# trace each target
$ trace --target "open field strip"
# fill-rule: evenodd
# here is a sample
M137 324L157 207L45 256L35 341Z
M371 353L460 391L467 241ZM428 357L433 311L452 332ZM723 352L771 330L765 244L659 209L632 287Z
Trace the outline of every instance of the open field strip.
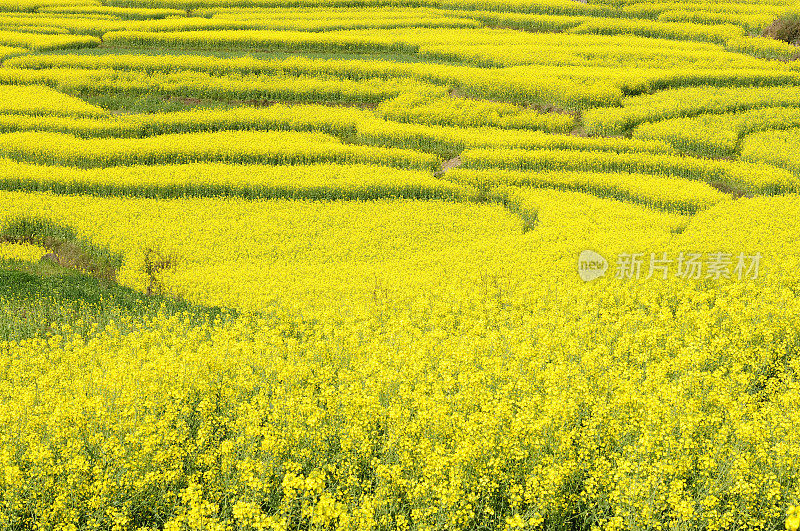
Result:
M744 160L771 164L788 169L796 174L800 174L800 154L797 149L800 144L800 128L796 127L783 130L758 132L744 137L741 148L741 158Z
M107 31L117 30L126 27L126 21L107 16L84 16L80 17L46 13L8 13L0 12L0 26L4 27L17 32L24 32L26 27L55 28L65 33L79 34L85 38L93 37L92 42L99 44L98 39Z
M653 21L611 18L606 19L594 17L573 28L569 28L568 32L585 34L630 34L639 36L686 40L724 44L729 40L744 35L744 31L740 28L731 24L707 25L682 22Z
M38 75L22 71L35 69L140 70L148 72L181 73L185 75L192 71L216 75L280 75L333 76L355 81L372 78L412 78L420 82L457 87L471 96L491 95L492 99L515 102L551 102L569 108L591 105L615 105L620 104L623 90L638 92L696 85L727 87L798 85L800 74L784 64L759 60L745 55L720 55L718 50L687 50L688 57L666 55L655 58L650 66L638 60L646 39L632 41L627 56L619 51L623 41L611 41L592 54L589 40L556 51L551 47L519 48L523 56L538 63L536 67L521 65L503 70L430 63L400 63L384 60L334 59L325 60L305 57L265 60L252 57L223 58L189 54L171 55L126 54L80 55L42 55L14 58L5 62L17 76L7 78L7 82L26 82L22 80L52 79L44 72ZM489 45L478 48L490 53L495 60L514 51L515 47L506 45L501 51ZM535 75L560 79L557 91L529 78ZM612 60L628 65L631 61L643 65L623 71L609 64ZM80 78L83 74L69 70L70 77ZM515 82L520 84L513 92L508 92ZM502 92L495 84L508 85Z
M61 116L37 116L24 113L25 107L13 107L10 114L0 114L0 132L41 131L58 132L86 138L100 137L141 138L157 135L212 131L248 130L253 131L309 131L325 133L348 141L369 145L394 147L453 156L469 147L485 147L552 148L601 151L671 153L674 149L663 141L619 138L587 137L527 130L486 127L458 127L405 123L379 119L368 111L356 108L298 104L294 105L276 104L261 108L242 106L222 108L203 108L181 111L117 115L89 119ZM468 117L474 122L485 118L479 114Z
M140 269L146 246L164 254L177 254L183 265L165 275L181 275L183 279L165 280L169 292L182 292L193 300L236 307L242 302L250 310L267 307L277 294L287 303L302 290L306 302L317 293L328 304L335 304L336 298L368 300L374 287L373 273L386 280L401 272L392 291L410 283L454 285L455 278L419 273L430 269L444 273L454 262L452 241L463 245L456 263L478 274L482 262L496 262L501 258L491 253L494 246L507 248L521 224L516 217L495 205L431 201L320 202L275 200L254 202L239 198L202 198L163 200L119 197L69 196L35 193L1 192L5 219L24 214L26 205L50 212L55 221L74 227L79 235L127 256L118 278L124 284L142 290L147 280ZM187 232L182 239L174 238L189 226L207 226L208 230ZM278 267L295 269L295 274L276 275ZM495 235L483 240L473 237L485 230ZM315 264L298 260L311 251ZM420 263L414 258L428 254L431 259ZM219 271L215 279L205 276L212 269ZM315 285L307 280L324 272ZM353 270L354 265L363 263L364 269ZM408 244L419 248L410 254ZM203 284L203 293L195 292Z
M376 115L385 119L408 123L464 127L491 126L513 129L541 130L549 132L566 133L575 128L575 120L573 116L565 114L545 113L525 109L512 104L451 97L419 92L407 92L381 102L376 109Z
M735 156L742 138L750 133L766 130L784 129L800 126L800 109L795 107L768 107L735 113L713 114L703 114L695 117L679 118L643 123L635 128L632 135L635 138L668 142L679 150L706 157L728 157Z
M128 19L160 19L168 17L182 17L186 15L185 11L177 9L165 8L144 9L122 8L101 5L99 4L87 5L74 4L70 5L51 5L39 7L36 13L56 13L62 15L69 14L71 19L77 18L74 15L110 15L116 17Z
M0 114L0 128L3 132L46 131L65 133L86 138L99 137L109 138L146 137L160 134L236 130L266 131L271 130L315 131L349 139L356 134L358 124L362 122L379 122L382 126L379 130L388 136L397 124L375 119L369 114L357 108L316 105L294 105L277 104L259 108L241 106L225 108L204 108L181 111L114 115L94 119L53 116L37 116L26 114ZM670 149L664 144L640 141L631 145L663 145L665 149Z
M95 0L3 0L0 3L0 10L12 12L29 12L44 6L61 5L96 5L100 3Z
M625 172L672 176L715 183L723 183L745 191L763 194L797 192L800 188L800 183L797 176L786 170L762 162L756 163L737 161L721 161L685 156L651 153L623 153L565 150L532 150L475 148L463 151L461 158L467 168L481 169L488 168L541 171L546 170Z
M454 0L441 0L434 2L427 0L405 0L398 2L379 0L297 0L289 3L289 7L312 7L395 6L452 8L470 10L479 9L555 15L611 15L617 11L614 7L603 5L575 3L570 0L530 0L523 2L519 0L466 0L458 2ZM270 8L287 6L287 2L276 0L175 0L164 2L160 0L112 0L107 4L126 7L137 7L156 6L168 4L178 8ZM33 2L38 0L25 0Z
M261 9L256 10L248 9L197 10L194 14L209 16L212 22L231 21L237 23L251 23L253 28L284 30L323 31L354 29L416 27L481 27L481 22L472 18L469 12L456 12L449 10L423 8L381 7L338 9L333 8L299 9L278 8L269 10Z
M477 275L484 260L498 266L505 260L524 261L535 245L536 236L526 236L523 248L514 250L515 242L521 242L521 221L498 205L440 202L399 201L353 202L261 201L270 208L252 208L253 202L238 198L196 198L165 201L140 198L53 195L40 193L1 192L6 219L21 215L36 201L59 222L75 228L80 235L130 257L120 272L120 281L145 281L139 267L144 248L149 246L167 254L176 252L186 265L193 263L193 268L223 268L234 265L225 257L232 252L251 265L279 249L284 263L298 268L298 275L276 276L266 269L258 277L271 279L247 305L252 309L269 302L278 292L269 286L276 282L291 284L293 290L306 289L322 294L326 289L342 296L350 287L361 286L352 294L359 297L371 295L370 277L378 269L366 268L340 287L335 284L304 285L302 275L318 274L296 262L297 255L310 247L318 249L318 268L335 256L344 261L341 266L332 264L331 276L346 275L346 262L367 260L397 260L408 265L415 260L403 250L413 241L421 254L430 253L435 259L419 263L416 267L448 268L448 255L454 248L445 239L454 238L468 247L457 252L461 258L453 262ZM671 230L689 221L689 216L657 212L638 206L576 193L550 191L553 198L585 204L626 213L633 233L650 224L649 234L657 240L670 240ZM456 279L433 276L416 277L414 273L408 272L397 278L399 282L419 282L457 286ZM214 282L231 283L227 289L241 290L242 304L249 288L235 286L243 264L238 264L228 273L217 276ZM629 235L613 235L605 231L596 236L609 239L603 251L621 250ZM195 301L237 307L241 304L215 299L215 291L209 288L208 292L191 295ZM483 241L472 241L463 231L479 233L487 223L494 227L493 237ZM209 230L189 233L182 239L175 238L186 224L207 226ZM329 216L340 221L327 227L318 223ZM292 240L299 227L307 240ZM497 245L506 250L498 256L490 251ZM176 275L187 269L179 267L164 274ZM557 201L551 208L555 211L566 206ZM387 270L378 279L389 279L393 275ZM193 282L199 282L203 275L192 273ZM453 226L437 237L433 234L448 226ZM329 237L320 237L318 230L329 231ZM422 215L437 210L444 216ZM282 293L287 303L291 300L290 293ZM176 276L175 291L182 291ZM147 237L131 237L136 231ZM250 232L241 231L244 226L252 227ZM474 264L467 258L474 254ZM270 223L261 217L277 220ZM242 278L252 279L251 273Z
M429 171L395 169L383 166L327 164L315 164L296 166L279 166L203 163L145 166L140 165L80 170L69 168L24 164L0 158L0 188L8 190L45 190L66 194L92 194L100 196L113 196L118 195L163 198L190 196L212 197L227 196L250 198L277 198L323 200L368 200L386 198L441 199L469 200L475 197L477 190L432 177Z
M686 9L686 5L680 4L675 4L675 9L662 11L658 16L658 20L663 21L686 22L705 24L733 24L741 27L750 33L759 33L772 23L781 11L780 9L767 10L752 12L734 12L709 10L707 5L702 5L701 9L695 10Z
M781 5L769 2L748 3L736 2L727 2L713 3L705 1L701 2L658 2L654 3L646 2L633 4L622 7L627 16L646 15L651 17L655 16L659 20L693 22L697 23L714 24L728 23L740 26L749 33L760 33L776 19L791 12L791 4L785 2Z
M499 147L530 149L558 149L588 151L603 151L623 153L671 153L675 150L666 142L623 138L582 137L574 135L549 133L536 131L482 127L478 128L438 126L434 126L369 119L356 122L355 138L360 142L367 144L402 147L421 151L437 153L443 156L455 156L465 149L475 147Z
M327 76L281 75L276 76L236 75L216 76L198 72L179 72L153 75L134 71L54 69L37 71L9 69L0 70L0 82L23 85L42 84L70 93L81 95L112 94L142 95L155 94L180 97L198 97L225 100L247 100L303 102L327 102L347 104L376 104L386 99L394 97L406 90L432 91L442 93L444 89L410 79L369 79L354 81Z
M78 98L68 96L46 87L40 86L18 86L0 85L0 113L18 113L26 115L47 115L77 117L102 117L108 115L107 111L94 105L89 104Z
M34 50L55 50L67 48L92 47L98 45L100 41L94 37L89 36L69 35L53 35L41 33L29 33L5 30L0 32L0 45L8 47L19 47Z
M710 207L730 197L707 184L679 178L659 177L643 174L554 171L529 172L505 170L480 170L457 168L447 172L446 178L454 182L472 186L485 191L500 186L537 187L581 191L601 197L609 197L641 204L657 209L677 211L692 214L698 210Z
M621 107L593 109L585 113L584 120L588 132L605 135L620 134L645 121L691 116L707 113L722 113L768 107L800 107L800 92L795 86L784 87L749 88L721 87L693 87L674 90L667 90L650 95L633 96L625 99Z
M114 31L140 31L151 32L213 30L280 30L321 31L354 29L420 27L443 28L473 28L482 26L481 22L474 20L466 14L458 16L447 10L403 9L398 10L369 8L353 9L343 12L332 12L326 17L324 12L313 11L304 17L302 10L291 13L284 11L284 16L271 17L264 15L253 17L242 16L218 18L187 16L185 11L179 10L117 8L101 6L79 6L70 12L70 8L55 7L28 14L0 14L0 23L43 27L47 26L64 28L74 32L97 36ZM105 17L91 13L108 13Z
M84 139L61 133L29 132L8 133L0 135L0 154L6 157L44 164L54 164L87 168L122 165L203 162L257 163L266 164L296 164L320 162L371 163L402 168L435 169L440 162L437 156L408 150L343 144L336 138L320 133L285 131L275 132L227 131L214 133L194 133L161 135L139 139L112 139L100 138Z
M758 57L769 59L788 61L793 61L799 58L797 47L793 45L778 41L764 39L757 37L741 37L729 40L726 44L726 48L731 51L745 53Z
M636 69L681 67L768 70L778 72L790 70L789 65L758 59L748 55L728 52L719 46L705 43L672 41L631 36L607 36L563 35L548 33L529 33L504 43L503 49L496 46L509 36L509 31L483 29L445 32L444 37L460 38L463 42L457 48L434 30L417 30L414 37L427 37L432 40L430 46L439 46L442 51L452 48L454 53L464 52L474 56L476 51L486 53L481 61L501 60L504 67L525 64L592 66L617 66L633 64ZM128 53L95 55L62 53L30 56L14 61L14 66L37 67L60 66L165 69L176 68L225 70L229 71L247 67L252 71L267 71L280 65L273 61L259 60L253 57L214 57L202 62L196 55L185 54L135 55ZM363 69L372 69L378 66L397 69L431 68L437 65L431 64L362 61ZM313 61L305 60L310 64L316 63L319 67L347 64L345 60ZM657 50L648 54L642 46L658 44ZM347 35L357 35L364 32L351 32ZM133 51L137 48L122 48L127 51ZM398 37L403 37L403 32L397 32ZM145 48L145 54L153 50Z
M156 93L179 95L195 94L201 96L219 98L243 98L252 99L285 98L300 102L332 98L337 93L352 94L349 99L331 99L332 102L370 104L398 95L402 90L443 93L448 86L457 86L467 96L519 104L549 105L556 104L566 109L575 110L591 105L609 105L620 102L622 91L603 80L587 86L582 78L562 78L563 84L557 88L547 88L543 80L531 79L526 68L488 69L464 67L412 67L412 76L386 79L385 73L370 79L360 74L357 81L317 73L309 75L288 73L270 76L228 74L221 76L189 71L153 75L135 71L121 72L109 69L85 69L57 68L46 70L2 69L0 82L7 84L43 84L68 92L100 93L107 92L125 92L133 94ZM500 86L500 79L505 79L510 86ZM304 89L303 84L308 84L315 88Z

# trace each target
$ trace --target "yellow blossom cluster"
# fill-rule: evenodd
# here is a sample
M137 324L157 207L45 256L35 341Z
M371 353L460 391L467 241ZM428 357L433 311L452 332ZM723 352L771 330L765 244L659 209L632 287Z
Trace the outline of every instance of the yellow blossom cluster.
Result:
M11 243L5 242L0 244L0 260L18 260L32 262L37 262L50 251L40 246L27 243Z

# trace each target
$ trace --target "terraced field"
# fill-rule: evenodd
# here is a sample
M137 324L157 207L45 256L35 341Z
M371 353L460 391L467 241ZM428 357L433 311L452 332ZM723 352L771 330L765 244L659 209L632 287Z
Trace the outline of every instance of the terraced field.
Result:
M800 34L800 5L793 0L657 0L0 0L0 528L12 530L503 530L798 530L800 523Z

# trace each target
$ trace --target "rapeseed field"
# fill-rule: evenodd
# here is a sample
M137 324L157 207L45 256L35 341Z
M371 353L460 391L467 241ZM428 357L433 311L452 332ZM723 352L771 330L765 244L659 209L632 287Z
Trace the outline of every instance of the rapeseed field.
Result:
M0 0L0 529L12 531L459 530L471 531L800 530L800 3L783 0Z

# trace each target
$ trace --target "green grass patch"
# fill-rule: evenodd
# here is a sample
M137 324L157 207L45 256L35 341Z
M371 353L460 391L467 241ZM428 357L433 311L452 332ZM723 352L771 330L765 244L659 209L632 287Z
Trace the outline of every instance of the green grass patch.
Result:
M72 228L41 217L21 217L8 220L0 228L0 242L33 244L46 248L56 255L58 264L112 282L116 279L116 273L122 264L123 256L113 252L106 247L96 245L78 236Z
M135 95L123 92L83 93L76 91L72 95L80 98L89 103L115 113L133 113L140 114L183 111L198 107L207 108L217 108L225 106L224 102L218 100L174 97L144 93Z
M424 63L454 65L460 65L464 62L442 58L433 58L413 53L405 53L398 51L383 52L379 51L358 51L348 52L340 51L322 52L308 51L296 52L276 50L262 50L256 49L244 50L240 47L223 47L212 49L201 48L157 47L133 47L104 43L97 47L89 49L77 49L59 50L59 54L92 55L126 54L149 55L153 56L166 55L197 55L218 58L229 58L250 57L262 60L280 60L300 56L313 59L342 59L349 60L356 59L368 61L389 61L409 63Z
M198 324L237 316L235 311L213 307L199 306L165 296L149 296L101 278L97 278L45 260L35 263L12 260L0 260L0 340L13 341L41 337L45 338L61 333L63 327L67 326L87 338L102 330L112 321L119 327L130 330L146 324L147 320L161 314L169 316L179 314L186 316Z

